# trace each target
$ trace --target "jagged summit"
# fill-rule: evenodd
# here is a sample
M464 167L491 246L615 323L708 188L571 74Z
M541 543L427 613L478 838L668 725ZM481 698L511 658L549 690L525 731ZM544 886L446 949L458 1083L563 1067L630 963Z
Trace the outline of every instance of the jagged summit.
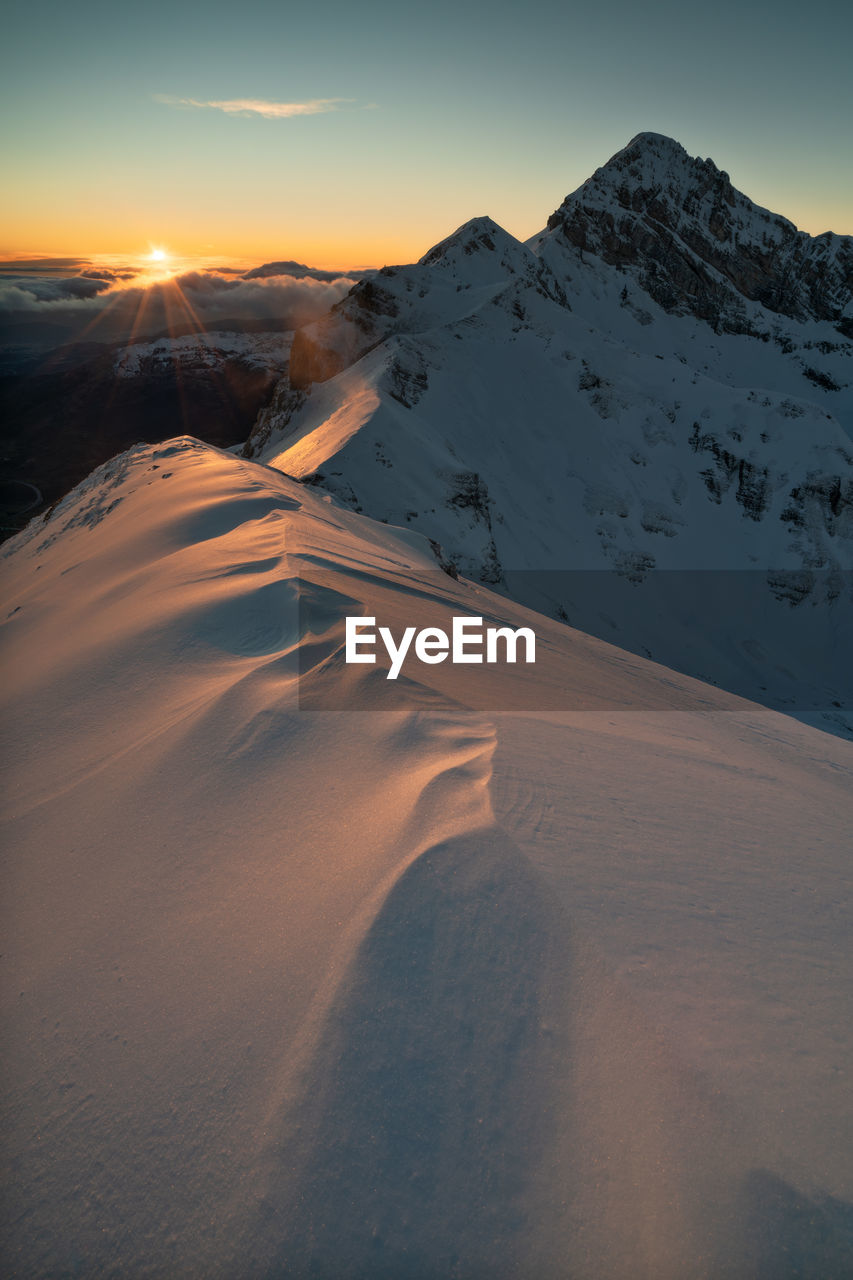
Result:
M614 172L621 172L627 167L637 166L650 168L663 166L672 171L697 164L710 166L712 170L719 172L711 159L703 160L698 157L692 157L682 144L670 136L651 131L641 131L594 172L593 179ZM581 185L586 186L592 179Z
M504 229L489 216L483 215L466 221L450 235L433 246L415 266L431 268L460 277L465 286L484 285L503 280L512 275L527 275L538 270L538 264L530 249Z
M642 131L634 136L627 145L614 155L602 168L606 169L618 161L632 163L647 157L653 156L667 160L670 164L696 165L705 166L717 172L721 172L710 157L704 159L691 156L684 146L672 137L652 131Z
M796 233L793 223L756 205L732 186L728 173L718 168L712 159L693 157L675 140L656 133L640 133L565 200L549 220L548 227L553 229L582 208L624 209L638 214L647 213L656 221L666 217L671 206L706 226L716 241L726 241L736 220L740 222L739 230L747 230L757 221Z
M480 252L495 252L504 247L507 242L519 243L487 214L469 219L450 235L435 245L418 261L422 264L429 265L442 260L455 250L460 249L467 255Z
M639 133L564 201L549 219L545 231L527 243L557 270L563 248L593 255L634 275L647 293L667 311L694 314L720 332L759 333L765 327L752 304L798 320L828 320L846 336L853 335L853 238L829 233L814 239L785 218L757 205L732 185L729 175L711 160L691 156L678 142L657 133Z
M657 148L667 150L687 156L687 151L679 142L670 136L649 130L637 133L619 154L623 154L635 147L646 148Z

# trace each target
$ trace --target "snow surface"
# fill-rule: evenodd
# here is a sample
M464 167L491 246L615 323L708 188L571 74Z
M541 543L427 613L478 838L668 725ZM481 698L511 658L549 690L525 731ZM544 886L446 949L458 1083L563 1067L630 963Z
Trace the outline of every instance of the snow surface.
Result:
M533 1278L844 1277L853 1265L853 1124L850 924L851 745L536 615L479 585L443 574L420 533L368 520L312 486L187 438L116 458L4 548L5 725L3 961L3 1254L9 1276L397 1277ZM446 667L412 667L393 685L376 668L343 665L344 616L369 604L396 628L423 608L445 625L459 612L536 627L543 665L454 676Z
M123 378L137 377L147 372L168 369L176 366L214 368L228 360L240 360L249 367L279 374L285 369L293 336L292 332L242 333L227 331L210 331L183 335L176 337L162 337L152 341L132 343L125 347L113 366L116 376Z

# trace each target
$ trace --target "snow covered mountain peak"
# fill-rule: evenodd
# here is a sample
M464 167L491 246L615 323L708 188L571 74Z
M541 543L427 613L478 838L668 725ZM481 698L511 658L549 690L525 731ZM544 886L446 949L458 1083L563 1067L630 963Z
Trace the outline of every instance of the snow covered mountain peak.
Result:
M723 171L658 134L640 134L563 203L544 233L523 245L486 216L468 221L411 265L387 267L357 285L326 317L295 335L289 369L247 443L244 454L329 491L350 508L427 535L462 574L502 589L524 603L662 661L738 689L764 689L780 706L802 702L809 661L778 640L785 627L805 630L810 609L833 610L835 636L847 635L832 602L840 593L849 604L853 543L853 343L840 332L838 317L853 314L849 237L808 237L736 191ZM636 605L631 593L651 577L660 584L709 571L723 575L721 613L740 619L732 644L712 618L709 645L698 645L695 625L681 633L666 612ZM579 604L578 575L628 584L625 608ZM732 586L752 594L767 615L747 621ZM813 706L845 702L839 684L815 690ZM777 681L763 674L771 666L794 674ZM690 580L706 600L708 583Z
M454 267L463 263L465 259L478 257L487 263L492 256L492 266L485 269L494 271L496 264L512 269L529 257L530 253L521 242L507 232L488 216L484 215L470 219L449 236L432 247L419 261L419 265ZM466 264L469 271L473 264Z
M549 221L549 225L559 223L561 210L571 211L579 204L615 206L637 212L651 210L653 216L663 212L667 203L676 203L698 220L705 221L716 239L723 240L737 203L765 214L732 187L728 173L718 168L711 158L693 157L674 139L655 133L645 132L637 135L571 195ZM769 214L770 218L794 230L793 224Z
M710 159L692 158L680 144L657 133L640 133L566 199L548 220L546 229L527 243L557 270L579 252L591 254L633 275L645 291L668 312L693 315L709 323L716 331L770 336L767 312L799 320L830 321L843 336L853 337L853 238L826 233L814 238L796 228L790 221L759 206L733 186L728 175Z
M561 306L568 306L566 294L547 263L486 215L470 220L430 249L416 264L384 267L370 278L360 281L323 319L296 333L291 355L289 385L305 392L313 383L324 382L392 335L426 332L466 320L478 309L509 293L530 288Z
M597 171L598 174L626 168L640 168L649 171L664 168L673 174L679 170L705 169L712 174L718 174L727 182L729 176L717 168L711 158L692 157L678 141L666 135L651 131L642 131L633 137L630 142Z

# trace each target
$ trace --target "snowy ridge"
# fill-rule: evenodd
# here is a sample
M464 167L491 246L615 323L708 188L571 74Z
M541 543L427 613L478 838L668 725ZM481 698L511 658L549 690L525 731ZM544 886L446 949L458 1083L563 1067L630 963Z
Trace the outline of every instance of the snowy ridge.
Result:
M434 1275L678 1280L755 1275L842 1275L849 1257L853 1115L843 1070L851 1050L844 963L852 759L849 745L619 651L439 570L422 535L373 522L296 480L186 438L114 458L4 549L5 655L16 676L3 693L12 738L3 815L5 857L3 1251L13 1273L202 1274L218 1280L295 1275ZM343 616L371 607L398 629L420 607L445 623L456 611L536 626L547 661L528 672L548 709L509 715L520 675L505 668L503 693L487 712L464 704L476 682L445 686L446 668L420 666L392 688L379 670L342 663ZM561 712L556 694L570 683L583 703Z

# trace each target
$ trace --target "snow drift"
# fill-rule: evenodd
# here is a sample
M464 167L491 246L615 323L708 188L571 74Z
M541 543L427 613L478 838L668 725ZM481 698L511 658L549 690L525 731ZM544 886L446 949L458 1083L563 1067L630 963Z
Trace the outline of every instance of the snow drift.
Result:
M4 809L4 1257L9 1275L420 1277L591 1277L840 1276L849 1270L853 1192L848 919L851 745L539 617L480 585L444 574L421 534L374 522L281 473L185 439L130 451L103 468L5 548L8 762ZM449 684L443 667L417 667L392 685L378 669L343 664L344 617L370 602L397 622L425 603L433 617L480 613L516 627L534 620L548 663L490 674L504 687ZM573 682L572 710L556 696Z

